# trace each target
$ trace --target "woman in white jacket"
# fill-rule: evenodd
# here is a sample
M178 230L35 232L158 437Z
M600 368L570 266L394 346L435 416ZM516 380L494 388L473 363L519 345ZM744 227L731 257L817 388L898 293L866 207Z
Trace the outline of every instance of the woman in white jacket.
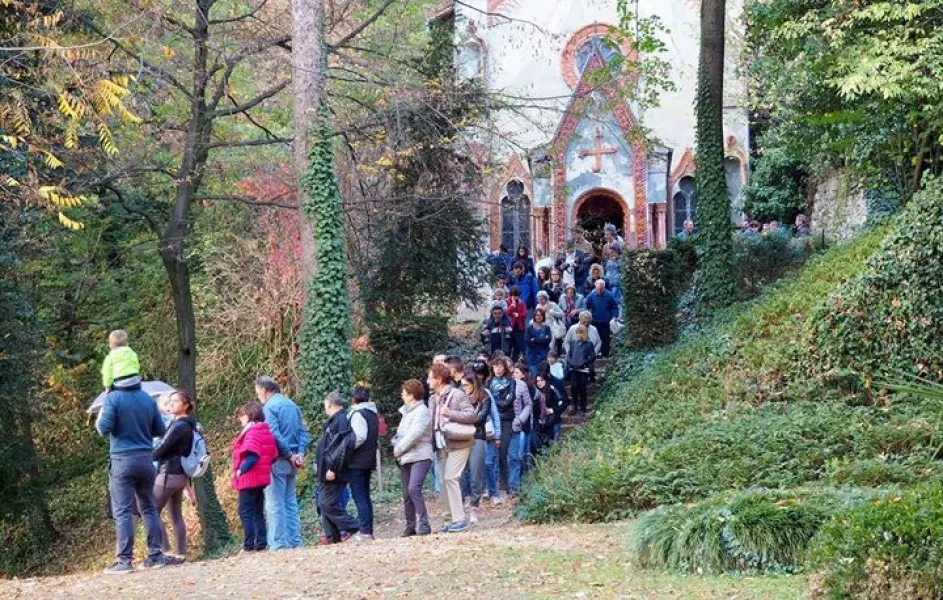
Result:
M392 441L394 457L399 461L402 485L406 524L402 537L417 535L427 535L431 532L426 505L423 496L423 484L431 466L434 453L432 442L433 433L431 413L424 403L424 386L417 380L411 379L403 382L401 396L404 405L399 409L402 416L400 424Z
M558 304L550 301L549 295L546 291L542 290L537 293L537 306L544 310L545 316L553 337L553 342L552 347L559 354L561 353L563 340L567 332L565 324L565 314Z

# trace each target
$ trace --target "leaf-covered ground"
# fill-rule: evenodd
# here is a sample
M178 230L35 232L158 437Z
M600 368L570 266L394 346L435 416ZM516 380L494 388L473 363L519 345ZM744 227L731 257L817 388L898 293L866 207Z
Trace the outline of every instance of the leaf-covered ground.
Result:
M730 578L700 578L641 571L628 564L625 552L627 525L522 526L514 520L508 507L488 507L478 528L467 533L404 539L395 538L399 520L390 507L383 511L377 541L258 554L241 555L154 571L139 571L122 577L107 577L99 574L6 581L0 583L1 598L296 598L320 597L343 598L522 598L800 598L806 581L798 577Z

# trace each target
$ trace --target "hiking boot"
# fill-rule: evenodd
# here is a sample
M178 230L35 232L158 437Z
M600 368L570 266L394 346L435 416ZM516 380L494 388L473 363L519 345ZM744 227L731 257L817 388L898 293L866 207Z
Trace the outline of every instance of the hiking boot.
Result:
M463 532L467 530L469 526L467 522L461 522L455 523L447 527L447 533L456 533Z
M401 533L400 537L411 537L417 535L417 533L415 529L408 527Z
M479 510L477 507L473 507L470 511L468 522L470 524L478 524L478 516Z
M427 525L423 526L420 526L417 532L417 535L422 536L430 535L431 533L431 528Z
M113 564L105 569L104 569L103 573L106 575L124 575L133 572L133 566L129 563L118 561Z

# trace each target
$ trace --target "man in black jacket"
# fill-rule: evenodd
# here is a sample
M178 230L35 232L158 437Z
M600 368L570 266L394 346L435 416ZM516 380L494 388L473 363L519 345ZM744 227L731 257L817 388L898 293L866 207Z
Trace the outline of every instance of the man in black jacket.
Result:
M340 497L349 480L349 459L354 448L355 436L350 427L342 398L338 392L331 392L324 398L324 408L328 418L321 438L318 443L316 456L318 476L320 483L319 502L324 532L330 542L335 543L341 541L341 530L355 535L359 530L358 521L347 512L346 507L340 505Z

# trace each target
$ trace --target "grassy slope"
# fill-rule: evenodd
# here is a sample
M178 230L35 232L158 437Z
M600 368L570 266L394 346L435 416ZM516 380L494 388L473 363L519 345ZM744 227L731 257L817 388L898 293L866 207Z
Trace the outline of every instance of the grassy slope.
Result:
M808 414L801 418L777 400L811 400L796 365L810 342L808 317L812 309L841 283L859 274L882 240L885 230L879 229L813 258L801 271L767 291L762 297L719 316L708 328L681 341L658 356L649 367L626 383L609 384L609 395L600 398L599 409L587 427L558 448L536 471L525 488L524 505L527 516L536 520L606 520L622 518L655 504L693 499L725 487L755 484L754 475L765 465L775 465L797 442L805 442L807 454L816 452L815 443L850 418L836 407L820 420L819 410L830 411L825 404L795 408ZM807 455L803 464L783 465L782 469L815 470L834 457ZM881 416L872 412L860 415L864 429ZM782 473L771 469L762 483L775 485ZM741 464L722 465L723 459L741 460ZM898 425L882 422L876 424L889 430ZM701 461L706 455L717 460Z

